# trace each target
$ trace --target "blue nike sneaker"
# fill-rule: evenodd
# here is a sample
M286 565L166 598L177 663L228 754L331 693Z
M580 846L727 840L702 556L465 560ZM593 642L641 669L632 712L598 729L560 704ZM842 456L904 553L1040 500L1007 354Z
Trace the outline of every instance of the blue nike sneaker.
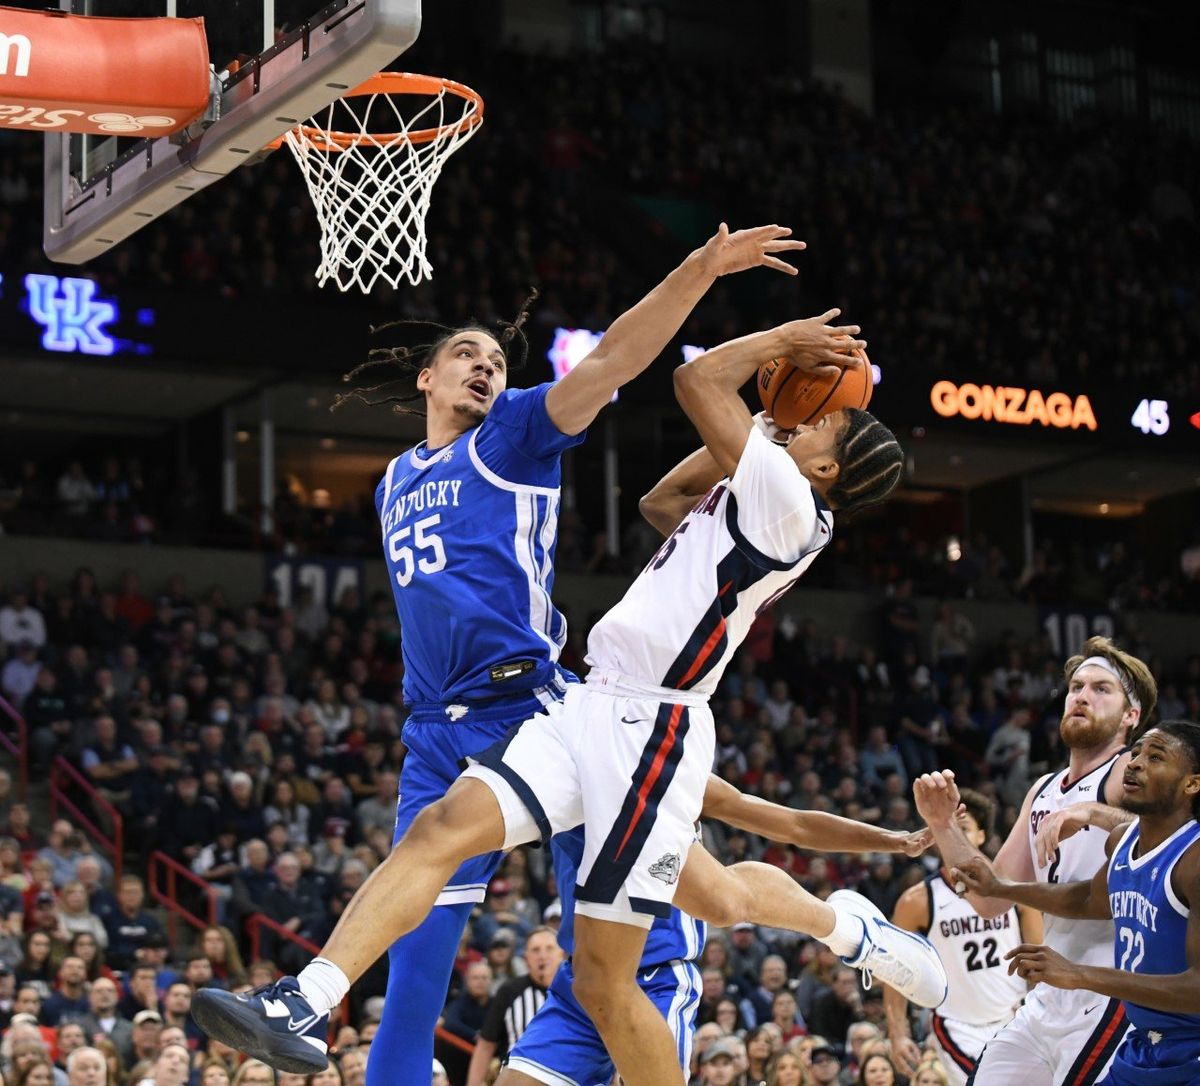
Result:
M252 1058L257 1059L280 1071L306 1075L318 1073L327 1067L329 1013L317 1014L302 995L296 978L288 975L273 984L265 985L243 994L235 994L210 988L199 989L193 996L190 1013L205 1033Z
M840 959L849 966L862 971L866 988L870 986L870 980L873 976L893 987L908 1000L922 1007L935 1008L943 1002L948 991L946 973L937 952L927 939L891 924L879 909L865 897L851 890L839 890L829 895L826 903L836 910L854 915L864 924L864 939L855 955Z

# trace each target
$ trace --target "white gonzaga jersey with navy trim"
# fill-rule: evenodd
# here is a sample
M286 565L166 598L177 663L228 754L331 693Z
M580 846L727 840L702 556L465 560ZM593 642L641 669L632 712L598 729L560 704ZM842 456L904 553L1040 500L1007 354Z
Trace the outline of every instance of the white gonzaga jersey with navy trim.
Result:
M936 1011L939 1017L976 1025L986 1025L1009 1019L1025 996L1028 987L1019 977L1009 975L1005 955L1022 943L1017 910L1014 905L998 917L982 919L972 906L956 894L940 872L924 880L928 894L930 923L927 934L945 968L948 982L948 997Z
M594 627L589 638L587 662L594 667L613 671L651 685L712 695L730 659L757 615L793 585L832 538L833 515L784 449L753 428L733 477L714 486L673 532L621 600Z
M1108 860L1105 850L1108 832L1089 825L1062 842L1048 865L1038 866L1035 839L1040 822L1049 814L1080 802L1103 802L1104 786L1119 753L1078 780L1071 781L1065 768L1041 783L1031 806L1028 835L1036 881L1046 883L1090 881L1098 870L1107 866ZM1071 961L1079 964L1105 966L1110 965L1114 935L1113 920L1069 919L1046 914L1044 918L1044 943Z

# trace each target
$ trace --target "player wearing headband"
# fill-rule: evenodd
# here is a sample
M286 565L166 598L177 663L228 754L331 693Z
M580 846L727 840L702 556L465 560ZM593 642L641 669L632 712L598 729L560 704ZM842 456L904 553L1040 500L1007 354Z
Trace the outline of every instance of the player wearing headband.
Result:
M1105 846L1109 831L1130 818L1118 805L1123 797L1123 774L1129 758L1126 741L1134 726L1151 720L1157 699L1156 682L1143 661L1115 647L1107 638L1093 637L1065 664L1066 695L1059 733L1070 754L1067 768L1037 780L1026 796L1016 823L992 865L998 877L1015 882L1061 883L1088 879L1107 862ZM1009 1086L1014 1083L1091 1086L1103 1076L1129 1026L1119 1000L1083 990L1064 991L1040 984L1031 991L1019 1013L985 1047L971 1081L978 1086ZM957 796L951 773L926 774L913 785L917 808L932 830L946 867L958 867L979 854L956 823ZM1044 944L1079 965L1107 965L1111 958L1114 935L1111 919L1067 919L1046 915ZM970 894L966 897L982 918L996 917L1011 907L1012 901ZM1038 848L1038 829L1050 818L1060 824L1054 849Z

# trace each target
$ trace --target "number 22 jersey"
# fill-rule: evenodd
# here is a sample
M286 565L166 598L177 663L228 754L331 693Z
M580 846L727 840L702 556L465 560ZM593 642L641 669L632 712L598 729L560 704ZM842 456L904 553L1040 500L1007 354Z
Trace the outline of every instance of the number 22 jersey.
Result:
M551 384L500 393L484 421L441 449L428 450L424 443L392 460L375 493L385 558L401 625L405 703L412 705L481 701L529 693L553 681L566 632L565 619L551 603L561 475L560 454L583 441L587 432L564 436L551 421L544 403Z

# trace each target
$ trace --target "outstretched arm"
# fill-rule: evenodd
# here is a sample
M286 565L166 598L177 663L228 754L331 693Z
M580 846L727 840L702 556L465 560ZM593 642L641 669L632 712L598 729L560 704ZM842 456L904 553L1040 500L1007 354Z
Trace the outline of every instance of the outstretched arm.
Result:
M675 389L678 402L695 426L723 475L734 475L754 421L738 390L754 375L760 365L773 358L784 357L805 371L836 373L838 368L863 364L848 354L853 349L865 347L865 342L853 338L861 331L857 325L836 327L828 323L841 313L835 308L818 317L790 322L779 327L730 341L699 356L675 370Z
M1141 974L1113 968L1077 965L1045 946L1021 945L1007 955L1010 960L1009 973L1015 972L1034 983L1043 982L1064 989L1084 989L1160 1011L1193 1014L1200 1003L1200 866L1194 847L1176 866L1173 879L1177 894L1190 905L1185 942L1185 954L1188 967L1183 973L1169 975Z
M1081 919L1106 919L1111 917L1107 888L1107 863L1102 865L1088 881L1060 883L1014 882L997 876L989 863L980 856L951 867L951 878L965 883L970 891L986 898L1001 898L1061 917ZM1105 854L1110 855L1124 831L1123 827L1110 833Z
M592 352L546 394L546 410L552 422L563 434L574 435L586 429L619 388L644 371L670 342L692 310L718 277L759 266L769 267L795 276L797 270L773 254L804 249L804 242L789 240L790 228L771 225L731 233L723 222L717 234L701 248L692 253L645 297L613 323Z
M932 842L932 834L927 831L912 833L888 830L821 812L802 812L745 794L715 775L710 775L703 799L702 816L718 820L736 828L779 842L814 851L855 853L864 852L903 852L910 856L920 855Z

